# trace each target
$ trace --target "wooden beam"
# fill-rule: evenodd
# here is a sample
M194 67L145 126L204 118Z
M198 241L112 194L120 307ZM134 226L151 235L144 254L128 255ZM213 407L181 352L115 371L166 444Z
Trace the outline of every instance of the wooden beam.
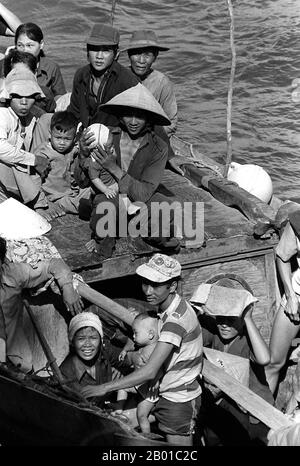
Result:
M216 366L205 359L204 362L202 374L209 382L215 385L227 395L270 428L274 430L284 427L292 426L293 422L286 415L267 402L248 388L244 386L238 381L225 372L224 370Z
M210 170L206 168L200 168L188 163L181 166L186 176L195 186L207 189L213 196L213 197L227 206L238 207L249 220L253 221L256 225L254 228L254 233L260 236L266 233L267 230L274 229L276 212L273 208L237 185L237 184L226 179L216 175Z

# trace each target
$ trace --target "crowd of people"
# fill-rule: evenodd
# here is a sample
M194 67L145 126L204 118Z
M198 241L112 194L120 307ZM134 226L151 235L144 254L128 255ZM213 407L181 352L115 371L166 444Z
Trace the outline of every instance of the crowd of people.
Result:
M180 251L180 241L176 236L172 217L168 236L157 226L157 232L149 231L144 240L162 250L136 269L146 301L143 311L137 314L121 345L113 345L105 330L108 325L105 313L86 311L81 299L74 288L72 272L62 259L41 257L34 267L27 263L15 263L8 257L6 241L0 237L0 362L16 364L22 354L22 370L32 371L31 353L20 323L23 290L39 287L54 279L60 289L66 308L74 315L69 324L70 352L61 365L62 373L72 388L87 398L94 398L101 407L110 405L117 415L125 414L128 401L133 395L137 401L137 427L147 436L152 430L150 418L170 445L192 445L195 431L200 432L208 445L246 445L267 443L267 427L202 378L203 346L250 360L250 388L268 402L274 404L280 371L284 364L292 341L298 333L300 324L299 307L300 284L299 269L292 275L291 259L299 254L300 219L297 210L284 226L276 251L279 274L284 288L284 295L274 322L269 347L263 339L252 318L253 305L246 306L241 315L219 315L209 323L180 295L181 265L170 254ZM152 67L159 53L168 50L151 30L133 31L126 49L129 59L128 68L118 63L120 35L116 28L108 24L95 24L86 40L87 64L76 71L71 92L67 92L59 65L48 58L44 52L44 39L42 29L34 23L22 23L0 3L0 34L14 36L16 42L7 52L0 63L0 203L12 197L49 220L70 213L90 221L91 240L86 246L89 251L97 254L99 262L112 256L118 234L119 216L123 214L119 198L128 197L126 216L130 219L136 214L127 207L133 203L173 202L159 188L165 167L177 168L170 142L177 128L177 106L173 83L166 75ZM115 236L101 236L98 226L104 214L99 207L108 200L114 207ZM106 137L98 140L91 128L95 124L100 131L107 130ZM146 226L151 224L150 207L144 219ZM217 285L231 288L234 297L234 284L226 282Z

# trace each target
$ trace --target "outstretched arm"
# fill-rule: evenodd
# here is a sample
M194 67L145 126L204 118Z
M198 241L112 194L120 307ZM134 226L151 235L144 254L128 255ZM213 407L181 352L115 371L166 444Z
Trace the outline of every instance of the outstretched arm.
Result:
M9 36L14 36L16 30L21 23L22 23L19 18L1 3L0 4L0 15L4 21L7 25L8 26L4 35Z
M107 394L107 393L136 386L149 381L154 380L164 362L169 356L173 350L174 346L171 344L163 342L158 342L148 362L144 366L121 379L96 386L87 386L82 389L82 394L87 397L92 397L97 396L101 397Z

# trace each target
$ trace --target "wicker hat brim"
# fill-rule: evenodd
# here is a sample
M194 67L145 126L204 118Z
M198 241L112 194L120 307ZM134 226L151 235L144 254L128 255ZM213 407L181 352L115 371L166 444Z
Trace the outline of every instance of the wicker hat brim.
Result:
M116 113L123 114L126 108L134 108L146 111L151 115L152 121L155 124L165 126L170 125L171 122L158 102L152 94L146 87L139 83L135 86L130 88L114 97L106 103L99 106L99 107L115 114Z

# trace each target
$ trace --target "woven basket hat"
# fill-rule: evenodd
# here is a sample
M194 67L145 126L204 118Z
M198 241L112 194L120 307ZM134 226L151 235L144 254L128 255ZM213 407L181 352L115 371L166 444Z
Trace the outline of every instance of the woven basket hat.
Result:
M112 98L112 99L105 104L98 106L114 114L122 114L126 108L134 108L146 111L151 115L152 123L159 125L166 126L172 124L161 106L148 89L139 82L137 85L126 90Z

